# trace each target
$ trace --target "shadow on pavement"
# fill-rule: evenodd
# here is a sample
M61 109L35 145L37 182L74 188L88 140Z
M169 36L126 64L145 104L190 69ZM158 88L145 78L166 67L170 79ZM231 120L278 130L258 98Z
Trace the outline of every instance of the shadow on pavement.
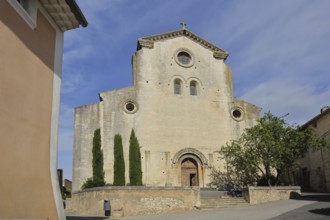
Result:
M326 193L302 193L301 197L298 193L294 192L292 192L290 195L290 199L299 200L311 201L326 202L330 202L330 194Z
M319 209L309 210L309 212L316 214L324 215L329 216L330 216L330 208L321 208L323 209Z
M303 195L296 199L301 200L311 201L324 202L330 202L330 194L322 193L310 193L304 194ZM328 208L324 208L312 209L307 212L309 212L315 214L323 215L328 216L330 216L330 207Z

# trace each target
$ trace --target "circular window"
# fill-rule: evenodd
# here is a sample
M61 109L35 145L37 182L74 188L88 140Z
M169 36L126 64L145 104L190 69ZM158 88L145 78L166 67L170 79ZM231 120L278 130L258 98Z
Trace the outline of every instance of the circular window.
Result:
M194 61L192 54L188 49L180 49L176 51L175 58L176 62L181 66L186 67L190 67L194 64L193 60Z
M137 111L137 107L135 103L131 101L129 101L125 103L124 108L125 112L130 113L135 113Z
M191 61L191 56L186 52L179 52L177 56L179 62L184 65L189 65L189 64Z
M238 107L236 107L232 109L231 114L232 118L237 121L241 121L243 119L244 115L244 113L242 109Z
M240 118L242 115L242 113L238 110L237 109L233 111L233 116L236 118Z
M129 112L134 111L135 107L136 106L132 103L127 103L125 107L127 111L131 111Z

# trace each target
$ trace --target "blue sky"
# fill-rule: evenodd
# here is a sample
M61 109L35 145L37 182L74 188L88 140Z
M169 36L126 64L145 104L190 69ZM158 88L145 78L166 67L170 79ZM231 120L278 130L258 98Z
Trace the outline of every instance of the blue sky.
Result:
M65 33L65 43L64 47L59 134L58 167L64 169L64 177L72 180L73 118L74 107L98 102L98 92L131 86L132 81L131 58L135 51L138 38L163 33L180 29L180 22L185 21L189 30L230 53L226 63L233 69L234 91L235 96L260 106L265 111L269 111L278 116L290 113L285 119L290 123L302 124L319 113L321 107L330 105L330 1L326 0L217 0L116 0L76 0L89 23L88 27L69 31Z

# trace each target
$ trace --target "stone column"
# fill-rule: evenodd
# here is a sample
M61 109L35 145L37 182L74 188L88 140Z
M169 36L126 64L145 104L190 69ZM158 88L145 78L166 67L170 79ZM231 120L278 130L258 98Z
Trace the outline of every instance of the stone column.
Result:
M165 186L172 186L172 182L170 178L171 175L170 174L171 163L170 158L170 152L165 152L165 156L166 172L166 181Z
M208 157L209 155L209 164L208 162L209 166L209 167L213 167L214 162L213 157L213 153L209 153Z

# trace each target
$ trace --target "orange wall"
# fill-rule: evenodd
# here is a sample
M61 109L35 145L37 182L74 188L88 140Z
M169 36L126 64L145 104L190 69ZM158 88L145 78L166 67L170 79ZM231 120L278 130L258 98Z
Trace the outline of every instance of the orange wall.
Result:
M50 173L50 135L52 104L55 41L56 32L41 13L37 13L37 28L33 31L6 1L0 1L0 100L0 173L1 177L0 184L0 218L42 218L57 219L57 214L52 187Z

